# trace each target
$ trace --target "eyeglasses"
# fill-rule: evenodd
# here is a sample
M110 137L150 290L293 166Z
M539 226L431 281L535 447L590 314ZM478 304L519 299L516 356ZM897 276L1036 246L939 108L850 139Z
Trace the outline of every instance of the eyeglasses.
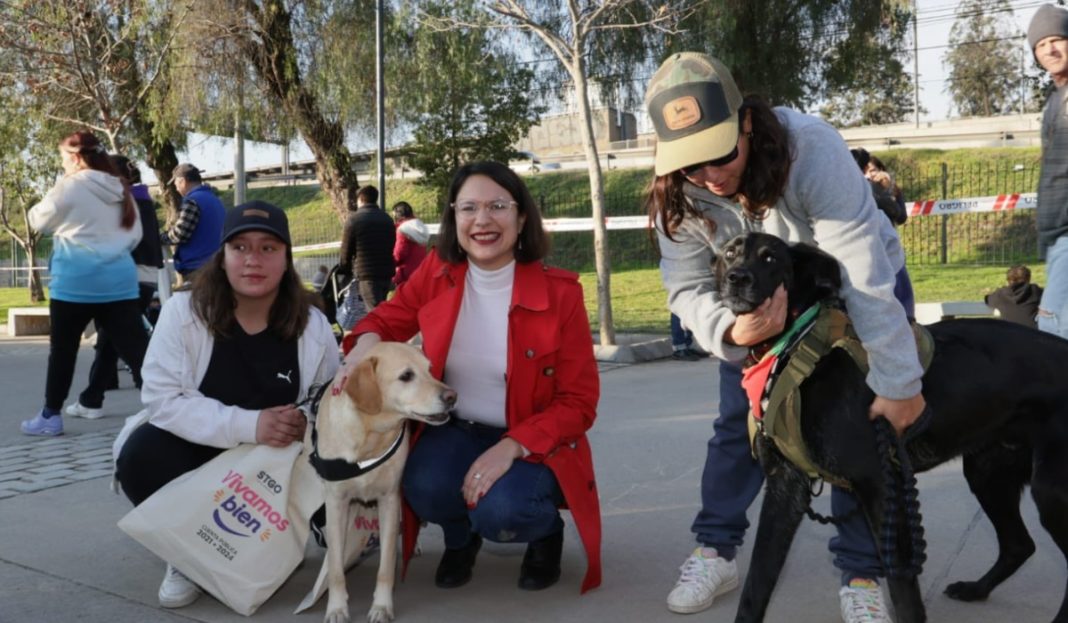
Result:
M737 159L739 152L737 144L732 151L723 157L698 163L679 168L679 172L684 176L693 176L705 167L720 167L725 166Z
M481 202L470 200L465 200L451 204L458 217L463 218L474 218L481 208L487 209L491 216L496 215L503 214L510 209L518 207L518 203L514 201L502 199L493 200Z

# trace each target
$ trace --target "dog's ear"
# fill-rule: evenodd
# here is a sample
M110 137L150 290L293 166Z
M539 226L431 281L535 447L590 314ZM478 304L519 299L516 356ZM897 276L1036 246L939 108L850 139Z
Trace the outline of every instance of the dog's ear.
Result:
M788 284L788 289L792 292L802 292L815 297L816 300L831 296L837 295L842 286L841 271L837 260L829 254L814 246L803 243L799 243L790 246L790 254L793 265L793 274L792 283Z
M382 408L382 397L376 374L378 361L377 357L368 357L360 362L346 384L345 391L353 400L360 412L373 415L379 413Z

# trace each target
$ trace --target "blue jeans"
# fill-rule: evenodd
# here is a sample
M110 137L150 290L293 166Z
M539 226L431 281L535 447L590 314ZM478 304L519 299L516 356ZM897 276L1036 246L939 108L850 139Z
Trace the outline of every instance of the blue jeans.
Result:
M484 452L499 441L506 429L479 425L467 426L452 420L446 425L425 427L406 464L402 480L402 490L405 498L420 519L442 526L446 548L457 549L467 544L472 533L476 533L489 540L499 542L531 542L559 532L564 526L557 507L563 504L563 496L554 474L546 465L516 460L508 471L495 483L473 509L468 509L462 494L463 479L473 462Z
M1047 249L1046 256L1046 275L1047 283L1040 302L1037 318L1037 325L1040 330L1068 339L1068 236L1061 236L1052 246Z
M691 347L693 343L693 339L692 332L682 327L680 319L673 312L670 316L671 340L673 348L677 350Z
M728 559L733 559L749 525L745 513L759 493L763 483L764 475L762 468L752 456L748 436L747 419L749 407L748 399L741 385L741 366L721 361L719 370L720 382L720 413L713 426L715 435L709 440L702 482L702 508L697 515L691 529L704 546L715 547L720 555ZM884 575L870 528L860 512L838 526L838 534L829 541L835 567L851 574L870 578ZM848 514L858 505L855 497L847 491L832 486L831 501L833 515L839 516ZM912 288L904 267L897 275L895 292L909 316L913 316Z

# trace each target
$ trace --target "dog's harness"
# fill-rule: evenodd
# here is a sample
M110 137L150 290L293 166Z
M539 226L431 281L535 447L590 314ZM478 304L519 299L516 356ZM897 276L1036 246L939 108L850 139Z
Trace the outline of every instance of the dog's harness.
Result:
M312 450L309 456L309 461L317 473L323 480L332 481L341 481L361 476L380 466L390 459L401 446L405 436L406 427L402 427L396 439L385 453L376 458L360 461L354 463L341 459L324 459L319 454L317 429L313 423L311 435ZM326 383L313 393L309 393L308 401L305 401L312 413L317 413L321 399L330 384Z
M802 435L800 386L813 372L819 360L836 348L845 350L865 375L869 369L867 355L846 314L833 303L823 302L813 306L801 314L786 333L758 360L743 371L743 385L750 401L749 428L751 444L755 447L757 435L770 439L786 458L813 479L821 479L841 487L850 488L847 480L825 470L812 461ZM925 371L933 356L933 340L928 331L920 325L912 324L922 365Z

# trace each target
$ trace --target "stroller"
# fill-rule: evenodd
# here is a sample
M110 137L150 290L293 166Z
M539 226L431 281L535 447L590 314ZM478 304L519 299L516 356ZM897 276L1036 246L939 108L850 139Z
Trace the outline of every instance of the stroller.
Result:
M365 305L356 288L356 280L350 276L339 274L340 264L335 264L329 271L324 284L318 292L323 302L323 311L331 325L337 327L336 331L339 337L352 328L367 312Z

